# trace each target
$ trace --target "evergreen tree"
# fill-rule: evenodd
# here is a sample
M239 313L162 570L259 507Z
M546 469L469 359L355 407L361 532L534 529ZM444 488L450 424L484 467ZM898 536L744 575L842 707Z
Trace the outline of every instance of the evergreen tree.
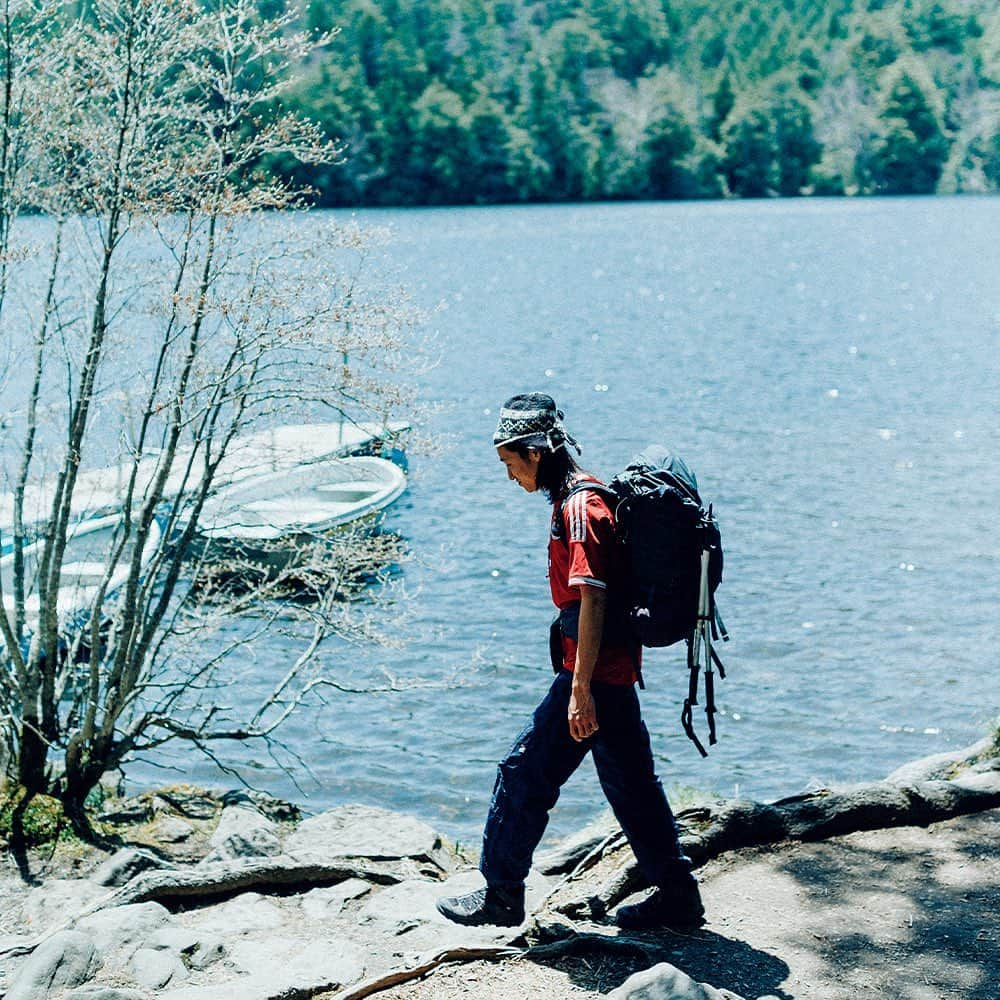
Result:
M868 166L870 187L876 191L888 194L928 194L934 192L948 154L949 143L924 91L911 74L903 71L892 87L880 116L880 131Z
M821 159L822 147L814 135L812 117L807 104L793 94L779 98L772 108L775 165L777 172L777 188L780 195L793 196L801 194L811 183L811 168Z
M730 193L744 197L763 197L774 193L780 184L775 162L775 146L771 120L765 111L759 108L751 108L731 115L723 129L721 138L724 149L721 165Z
M734 107L736 99L730 74L727 70L723 75L712 98L712 112L709 119L709 133L713 139L718 140L720 136L720 130Z
M692 184L689 171L684 164L684 158L694 149L694 135L690 125L676 108L668 107L663 113L647 130L643 151L648 161L648 185L646 191L650 197L665 199L683 197L691 192Z

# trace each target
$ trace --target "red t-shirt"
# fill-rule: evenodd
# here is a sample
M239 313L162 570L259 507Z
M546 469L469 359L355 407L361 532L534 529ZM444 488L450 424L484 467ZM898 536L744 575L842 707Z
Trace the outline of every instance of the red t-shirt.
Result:
M613 591L620 586L623 572L619 547L615 541L613 514L604 498L594 491L583 491L573 495L563 506L561 538L555 535L555 510L548 547L549 565L548 575L553 601L560 611L580 602L580 587L589 586ZM636 681L635 669L639 646L601 645L592 680L615 684L630 684ZM564 669L574 671L577 646L576 640L563 636Z

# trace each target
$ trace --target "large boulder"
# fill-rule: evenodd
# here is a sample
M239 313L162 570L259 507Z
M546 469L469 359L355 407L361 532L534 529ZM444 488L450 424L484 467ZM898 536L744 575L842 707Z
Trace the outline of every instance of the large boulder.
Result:
M26 896L22 905L22 916L32 932L37 934L65 921L76 914L81 912L93 901L107 891L87 879L59 879L51 878L35 888Z
M282 848L276 824L252 806L240 805L230 805L223 809L216 829L209 841L210 853L203 859L203 863L208 864L240 858L268 856L275 856L281 853Z
M332 886L316 888L303 893L300 898L300 904L303 915L310 919L321 922L330 920L339 915L348 903L369 893L372 889L371 883L358 878L351 878Z
M172 920L171 915L165 907L155 902L145 902L101 910L76 920L75 929L91 936L101 954L122 953L124 960L152 935L169 924Z
M224 981L195 985L188 985L158 994L159 1000L268 1000L283 996L307 996L344 987L360 979L365 973L365 950L350 941L300 935L293 937L274 936L241 940L231 944L228 952L233 976Z
M52 995L57 991L80 985L92 977L101 966L101 959L92 936L78 931L66 930L57 933L40 944L20 968L5 996L7 1000L36 1000Z
M444 846L441 838L430 826L416 818L365 805L345 805L304 820L285 840L285 852L297 857L316 856L326 858L348 856L386 860L413 859L429 874L452 871L455 858Z
M290 918L284 907L274 900L255 892L245 892L221 903L185 914L185 922L188 927L195 928L199 933L221 937L230 943L243 936L274 932L279 934Z
M148 850L130 847L121 849L97 867L91 874L91 881L101 886L116 887L124 885L136 875L148 870L174 868L172 864Z

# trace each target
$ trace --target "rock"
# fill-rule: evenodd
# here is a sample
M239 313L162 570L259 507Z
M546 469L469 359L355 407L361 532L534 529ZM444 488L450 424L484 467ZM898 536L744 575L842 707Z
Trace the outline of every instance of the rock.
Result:
M437 911L435 903L440 897L460 895L482 886L483 880L480 873L469 870L454 876L443 884L432 879L414 879L374 892L355 916L356 927L370 940L388 952L403 952L413 958L431 951L454 947L489 947L506 945L521 934L521 928L491 926L467 927L452 923ZM526 916L537 907L548 887L546 880L537 871L531 871L526 884Z
M230 949L230 961L247 975L239 981L242 987L241 1000L261 1000L290 993L294 995L310 995L314 992L337 989L359 980L365 973L365 950L353 942L327 938L271 936L267 940L255 939L236 942Z
M285 996L306 996L343 987L359 980L365 973L365 950L350 941L298 936L292 937L272 936L263 941L259 938L237 942L230 951L230 961L236 978L201 986L191 985L172 989L158 995L158 1000L265 1000Z
M273 901L255 892L246 892L222 903L202 910L195 915L189 915L190 925L197 927L200 931L223 936L228 943L238 937L263 931L274 931L282 928L287 920L286 912Z
M273 821L278 822L291 822L301 820L302 813L298 806L285 800L277 798L265 792L254 789L239 789L224 793L221 797L222 806L239 805L253 807Z
M141 947L133 955L129 964L129 971L136 982L152 989L160 989L171 983L181 981L187 977L187 970L179 955L171 950Z
M318 921L330 920L340 914L347 902L360 897L371 891L371 884L361 879L352 878L333 886L317 888L302 894L300 901L301 908L305 916Z
M177 954L188 969L201 970L222 959L226 953L225 944L221 937L202 933L192 928L168 926L153 933L146 941L144 947L155 950L167 950Z
M730 991L717 989L709 985L697 982L680 970L666 963L662 963L634 974L608 995L608 1000L741 1000L739 996Z
M135 824L144 822L150 819L153 814L152 805L148 795L110 801L97 817L100 821L118 825Z
M193 826L181 818L161 812L156 818L151 826L150 834L157 840L164 843L180 843L190 838L194 832Z
M218 825L209 842L212 851L202 860L206 864L246 857L277 856L282 850L276 824L254 808L238 805L223 808Z
M953 768L957 765L968 762L987 752L992 744L992 738L986 738L973 745L962 749L942 752L906 763L889 774L885 780L894 784L906 785L918 782L948 777Z
M157 902L148 902L127 905L99 911L81 918L76 923L76 929L91 936L101 953L120 951L126 952L144 942L148 937L168 924L172 919L168 910Z
M60 924L83 910L94 900L105 893L97 884L85 879L49 879L29 893L22 904L22 915L35 933L43 931L56 924Z
M174 868L172 864L149 851L139 848L123 848L106 860L91 873L91 880L101 886L117 887L126 884L132 877L146 870Z
M64 994L61 1000L148 1000L148 994L132 989L94 984L80 987Z
M448 872L454 868L454 858L444 847L440 836L427 824L414 818L369 806L349 805L336 808L305 820L285 839L285 851L295 856L319 855L324 857L351 856L378 859L412 859L432 866L432 870Z
M205 820L214 818L219 812L220 804L217 798L210 792L203 789L189 786L176 786L160 790L152 796L152 804L154 812L172 812L192 819Z
M570 837L555 848L538 855L534 866L545 875L565 874L571 871L595 849L620 830L618 823L610 813L606 813L578 833Z
M78 931L67 930L59 932L42 943L23 964L5 996L7 1000L38 1000L58 990L80 985L88 980L100 968L101 962L92 937Z

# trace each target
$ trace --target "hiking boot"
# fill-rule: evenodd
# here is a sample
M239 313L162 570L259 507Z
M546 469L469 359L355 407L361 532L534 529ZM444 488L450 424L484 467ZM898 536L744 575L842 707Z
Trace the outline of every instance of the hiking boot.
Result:
M695 929L704 923L704 910L697 882L693 879L681 885L655 889L653 893L638 903L619 907L615 917L616 924L623 929L638 930L660 927L675 929Z
M471 926L492 925L513 927L521 924L525 919L524 902L524 889L504 889L496 887L486 887L462 896L439 899L436 904L438 911L448 919L460 924Z

